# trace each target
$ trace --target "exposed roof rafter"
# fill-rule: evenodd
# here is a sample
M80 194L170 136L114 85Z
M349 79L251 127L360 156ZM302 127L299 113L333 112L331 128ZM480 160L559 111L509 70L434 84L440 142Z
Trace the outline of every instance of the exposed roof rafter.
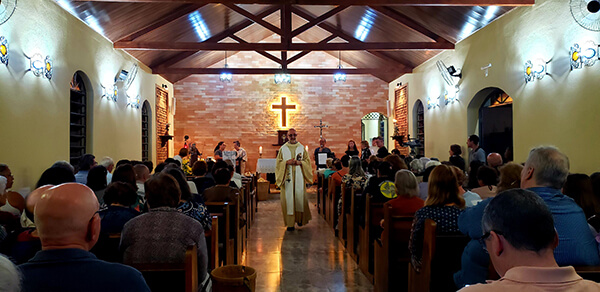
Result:
M348 5L378 5L389 6L393 5L406 6L530 6L534 5L535 0L349 0L343 1L337 0L232 0L230 1L218 0L133 0L73 0L73 2L102 2L157 3L196 3L249 4L277 4L282 5L286 4L299 5L337 5L341 4Z

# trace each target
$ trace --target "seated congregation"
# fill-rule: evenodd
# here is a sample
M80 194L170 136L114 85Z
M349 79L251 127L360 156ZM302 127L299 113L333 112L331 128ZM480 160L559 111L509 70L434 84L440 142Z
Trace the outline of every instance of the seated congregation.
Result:
M447 161L431 158L390 154L377 156L363 140L362 157L346 155L339 159L331 158L327 160L328 169L318 169L318 209L367 278L375 284L375 291L456 291L463 288L467 291L507 291L512 288L522 287L530 291L599 291L600 285L582 278L599 281L600 269L599 243L600 239L600 172L590 175L569 173L569 158L557 148L550 146L540 146L531 150L524 164L513 163L508 150L504 155L496 153L485 154L478 144L478 137L474 135L468 138L469 164L461 157L461 145L450 146L450 156ZM499 280L491 284L484 284L491 280Z
M0 164L0 251L5 257L0 258L2 267L17 265L16 286L25 291L168 291L212 291L210 270L223 265L241 263L240 250L244 245L241 238L230 234L245 235L247 226L246 201L253 184L254 177L245 177L239 188L232 180L234 171L232 164L222 160L217 162L200 160L193 164L193 174L186 175L179 160L170 158L154 167L152 162L121 160L115 164L109 156L97 163L93 155L85 154L75 168L66 161L59 161L42 173L33 191L24 198L18 193L10 191L14 179L8 165ZM0 278L6 277L12 268L0 268ZM218 214L218 207L225 211Z

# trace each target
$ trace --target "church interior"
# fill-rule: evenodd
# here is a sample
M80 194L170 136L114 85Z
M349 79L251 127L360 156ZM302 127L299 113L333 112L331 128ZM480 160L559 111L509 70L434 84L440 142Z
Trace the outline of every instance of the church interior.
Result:
M352 140L361 152L361 140L371 149L379 136L385 149L394 150L410 170L406 156L446 162L450 145L460 144L463 160L470 159L468 141L476 134L485 153L500 153L506 162L525 163L533 147L552 144L568 157L570 173L591 174L600 170L598 97L600 69L600 3L595 0L279 0L275 1L253 0L0 0L0 125L0 163L8 166L14 179L11 190L26 198L35 188L42 173L57 161L65 160L76 167L87 153L94 155L98 164L103 157L152 162L154 166L194 148L197 160L212 160L222 140L226 151L234 151L234 140L247 152L240 195L248 198L237 212L244 212L246 223L235 244L236 256L230 259L229 250L216 252L223 257L209 260L210 270L233 264L255 268L254 291L429 291L429 282L402 270L399 279L386 275L394 264L406 266L407 262L378 262L379 223L364 214L354 215L354 190L337 193L314 163L323 140L335 159L342 157ZM281 222L280 197L287 195L275 183L275 162L292 128L309 157L313 179L306 189L312 221L289 232ZM229 245L213 241L212 251ZM426 281L427 287L407 284L411 281ZM212 278L213 291L220 291Z

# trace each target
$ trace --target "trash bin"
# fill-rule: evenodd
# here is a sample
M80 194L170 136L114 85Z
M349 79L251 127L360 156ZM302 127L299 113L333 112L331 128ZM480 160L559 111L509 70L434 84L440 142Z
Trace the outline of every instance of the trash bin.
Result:
M270 184L268 181L260 179L258 182L257 190L258 194L258 200L260 201L264 201L268 199L268 196Z
M227 291L228 292L254 292L256 284L256 272L254 268L240 265L228 265L214 269L211 273L213 292Z

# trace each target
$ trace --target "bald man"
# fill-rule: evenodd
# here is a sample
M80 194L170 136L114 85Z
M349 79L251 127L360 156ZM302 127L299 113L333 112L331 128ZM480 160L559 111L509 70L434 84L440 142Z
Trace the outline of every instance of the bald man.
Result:
M503 163L503 161L502 156L498 153L492 152L494 153L490 153L487 157L487 165L497 170Z
M94 246L98 239L100 231L100 218L97 213L99 204L93 191L84 185L75 183L67 183L47 189L40 197L34 208L34 219L41 242L43 248L30 261L19 266L23 275L23 291L150 291L140 272L130 267L121 264L104 262L98 259L88 251Z

